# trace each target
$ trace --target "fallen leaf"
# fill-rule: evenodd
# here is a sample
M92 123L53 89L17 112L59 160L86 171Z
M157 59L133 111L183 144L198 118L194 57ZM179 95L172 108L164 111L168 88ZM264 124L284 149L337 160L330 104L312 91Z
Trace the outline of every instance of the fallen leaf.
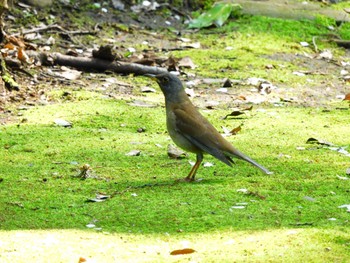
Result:
M141 87L141 92L146 93L154 93L157 91L153 88L149 87L145 86L147 87Z
M92 198L87 200L87 202L103 202L110 198L110 196L108 195L100 194L96 194L96 198Z
M308 196L304 196L303 199L311 202L315 202L316 200L316 199Z
M350 213L350 204L345 204L337 207L340 208L346 208L348 213L349 211Z
M346 94L343 100L347 100L350 101L350 93Z
M169 254L172 255L179 255L190 254L196 252L194 249L188 248L183 248L185 249L174 250Z
M167 153L170 158L179 159L185 158L187 155L184 151L178 148L171 144L168 145Z
M349 73L349 71L342 69L340 72L341 75L348 75Z
M233 209L242 209L246 208L246 206L240 205L234 205L236 206L231 206L230 210Z
M72 123L69 122L63 119L55 119L54 121L56 125L63 127L70 127L68 128L72 127Z
M85 164L83 165L79 168L80 172L78 176L79 177L83 179L87 179L87 178L91 177L91 173L92 169L90 165L89 164Z
M132 102L127 104L131 106L141 107L152 108L157 107L157 105L148 103L148 102L143 101L139 100L135 100Z
M82 72L77 70L68 68L63 66L64 67L61 67L62 72L57 72L55 75L62 77L69 80L75 80L79 78L81 76Z
M258 85L261 83L263 83L267 81L268 80L262 79L264 78L251 77L247 79L246 82L247 85L257 86Z
M241 132L242 127L241 129L242 124L238 126L230 131L230 132L232 135L236 135L240 130Z
M203 162L203 167L210 167L214 166L214 164L209 162L205 162L204 164Z
M251 111L253 109L253 105L250 106L243 109L241 110L246 111Z
M216 3L206 12L201 14L198 18L191 20L189 24L189 28L201 28L208 27L214 24L218 27L221 27L229 17L234 8L239 9L242 7L238 4L226 3Z
M304 76L307 75L303 72L297 71L293 71L295 72L291 73L297 76Z
M186 43L191 42L191 39L187 38L186 38L181 37L177 39L179 40Z
M231 112L232 113L226 115L223 119L227 119L227 117L236 117L246 113L242 112L244 111L239 110L235 110Z
M319 54L318 57L318 58L322 59L326 59L331 60L333 57L333 55L331 51L329 50L325 50Z
M132 150L126 154L124 155L131 156L139 156L141 152L140 150Z
M313 144L317 144L329 146L333 146L335 145L331 143L324 140L322 140L314 138L311 138L307 139L306 143Z
M340 153L346 156L350 157L350 153L344 148L347 148L347 146L343 147L328 147L328 149L339 152Z
M186 68L195 69L197 67L193 62L190 57L187 56L182 58L178 61L178 67L181 68Z
M227 93L228 91L228 89L223 87L224 88L220 88L215 91L222 93Z
M196 42L192 43L182 43L180 46L184 48L190 48L199 49L201 46L200 42Z
M349 180L349 178L348 177L344 177L342 176L336 175L338 179L343 180Z

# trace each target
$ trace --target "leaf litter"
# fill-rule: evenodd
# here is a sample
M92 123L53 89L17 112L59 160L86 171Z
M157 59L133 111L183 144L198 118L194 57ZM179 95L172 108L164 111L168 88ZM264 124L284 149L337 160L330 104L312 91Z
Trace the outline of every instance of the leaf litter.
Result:
M316 144L321 146L321 148L325 148L330 150L335 151L348 157L350 157L350 152L346 150L349 147L347 146L337 146L334 144L325 140L313 138L309 138L306 142L308 144ZM313 150L316 148L309 148L309 150ZM301 147L300 150L303 150Z

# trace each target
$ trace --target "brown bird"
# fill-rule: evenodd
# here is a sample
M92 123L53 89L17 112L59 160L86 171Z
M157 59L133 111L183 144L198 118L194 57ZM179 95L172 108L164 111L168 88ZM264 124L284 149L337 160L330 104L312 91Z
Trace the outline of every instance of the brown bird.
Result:
M273 174L270 171L233 147L214 127L206 118L202 116L189 99L180 80L175 75L168 73L162 73L157 75L146 74L145 76L152 78L158 83L165 97L166 115L167 130L170 136L177 146L185 150L196 154L196 162L192 169L184 181L194 181L196 173L203 159L203 154L208 153L231 167L234 162L232 157L244 160L252 164L260 169L267 174Z

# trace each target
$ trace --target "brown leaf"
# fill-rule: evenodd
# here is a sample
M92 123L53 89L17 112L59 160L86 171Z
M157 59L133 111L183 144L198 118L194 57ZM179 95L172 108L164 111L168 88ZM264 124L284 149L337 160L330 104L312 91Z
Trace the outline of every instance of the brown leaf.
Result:
M29 62L29 58L27 54L25 52L23 48L19 48L17 57L18 57L19 60L24 63L28 63Z
M179 159L185 158L188 155L185 152L171 144L168 145L167 153L170 158Z
M227 117L236 117L241 115L245 113L244 112L239 110L236 110L232 112L231 113L226 115L223 119L227 119Z
M179 255L190 254L196 252L194 249L188 248L184 248L186 249L175 250L170 253L170 255Z
M253 109L253 105L249 106L251 107L247 107L242 110L244 111L251 111Z
M350 101L350 93L349 93L347 94L346 94L344 99L342 100L346 100Z
M236 135L239 131L241 131L242 128L240 127L243 125L240 125L238 126L230 131L230 132L232 135Z
M197 67L193 62L190 57L187 56L182 58L178 61L178 67L181 68L186 68L195 69Z

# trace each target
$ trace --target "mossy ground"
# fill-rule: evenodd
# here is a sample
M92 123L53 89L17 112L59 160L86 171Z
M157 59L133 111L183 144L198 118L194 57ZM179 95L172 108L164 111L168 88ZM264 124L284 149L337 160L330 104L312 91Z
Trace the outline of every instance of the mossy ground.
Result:
M277 106L268 103L254 106L253 111L240 119L221 119L232 110L228 105L202 113L220 130L220 126L235 127L244 122L243 130L237 135L228 138L236 147L273 171L274 175L265 175L249 164L240 161L231 169L208 155L204 159L215 164L211 167L200 167L197 177L204 180L189 184L175 180L186 176L190 169L189 160L194 160L194 156L180 160L169 159L165 150L170 141L166 131L163 98L159 90L156 94L140 94L137 88L144 84L153 85L147 80L130 76L122 79L135 86L134 92L110 98L86 85L88 91L72 86L59 87L48 92L55 104L36 106L24 111L13 121L0 127L0 227L4 232L0 233L0 260L22 262L32 259L37 262L77 260L81 256L107 262L126 262L132 260L156 262L182 261L211 262L282 262L346 262L350 255L349 214L338 206L349 204L350 180L340 180L339 176L346 177L345 171L350 165L348 156L324 147L305 144L309 137L321 138L340 146L349 146L349 110L339 110L348 106L345 102L331 100L326 106L315 103L315 107L297 107L286 104ZM287 83L293 88L302 87L308 82L290 73L299 67L291 62L285 62L285 66L276 68L274 72L266 71L266 56L280 52L287 54L300 50L299 41L312 41L312 36L326 31L326 25L320 22L299 21L285 21L277 19L244 17L211 34L207 31L195 35L206 50L172 52L178 56L189 55L198 66L194 73L207 77L226 77L244 79L251 76L265 77L276 84ZM198 251L191 255L171 258L168 252L188 246ZM159 106L152 108L137 107L127 104L135 98L156 102ZM14 236L22 240L38 238L38 249L48 249L44 253L17 242ZM78 177L80 166L87 163L92 167L92 177L84 180ZM85 202L95 196L97 192L114 196L101 203ZM321 43L319 47L332 49L339 59L346 52L328 43ZM53 123L58 117L74 123L72 128L62 128ZM326 76L311 76L314 83L324 81ZM133 149L141 150L140 156L126 156ZM63 91L70 91L70 99L61 100ZM87 224L95 224L95 229L87 230ZM232 51L222 51L227 46L234 46ZM70 246L55 255L68 242ZM136 130L141 127L146 129L141 133Z

